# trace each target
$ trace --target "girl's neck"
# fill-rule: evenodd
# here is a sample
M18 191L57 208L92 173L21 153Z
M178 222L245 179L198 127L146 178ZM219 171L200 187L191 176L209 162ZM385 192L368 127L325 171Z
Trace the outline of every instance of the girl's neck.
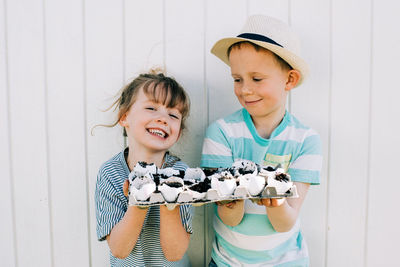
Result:
M130 170L132 171L137 162L141 161L143 162L150 163L154 163L157 167L161 168L163 164L166 151L154 152L132 148L130 148L129 151L127 159L127 163Z

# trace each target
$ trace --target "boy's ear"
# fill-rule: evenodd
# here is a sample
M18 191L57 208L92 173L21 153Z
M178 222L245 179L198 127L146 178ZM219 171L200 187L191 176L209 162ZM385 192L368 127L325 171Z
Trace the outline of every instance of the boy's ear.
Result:
M297 87L296 86L300 80L301 76L301 73L297 70L293 69L288 72L288 77L285 89L287 91L289 91L295 87Z

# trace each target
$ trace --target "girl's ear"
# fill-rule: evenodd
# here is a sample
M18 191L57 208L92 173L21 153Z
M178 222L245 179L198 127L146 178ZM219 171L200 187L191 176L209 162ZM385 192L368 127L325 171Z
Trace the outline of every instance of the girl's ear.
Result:
M301 77L301 73L297 70L293 70L295 69L288 71L288 78L286 84L285 90L288 91L289 91L295 87L298 83Z
M178 136L176 141L179 141L180 137L181 139L182 133L182 128L180 128Z
M118 123L123 127L127 126L126 117L128 116L125 114L123 115L122 115Z

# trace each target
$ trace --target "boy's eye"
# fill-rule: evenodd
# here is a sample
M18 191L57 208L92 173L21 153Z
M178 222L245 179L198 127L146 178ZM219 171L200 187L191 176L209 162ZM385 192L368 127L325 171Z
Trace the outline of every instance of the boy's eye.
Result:
M262 80L261 78L253 78L253 81L258 82Z
M150 110L154 110L152 111L156 110L154 107L147 107L144 109Z
M234 82L237 83L241 81L242 80L238 78L234 78Z

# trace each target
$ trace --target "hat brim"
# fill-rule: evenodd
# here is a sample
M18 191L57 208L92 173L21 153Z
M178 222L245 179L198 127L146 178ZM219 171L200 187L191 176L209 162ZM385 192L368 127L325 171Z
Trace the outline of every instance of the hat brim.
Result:
M267 42L254 40L245 38L235 37L230 38L224 38L216 42L214 46L212 47L211 52L220 59L228 65L230 65L228 56L227 52L230 46L236 43L244 41L250 42L269 50L277 55L287 62L293 69L298 70L301 74L300 80L296 86L299 86L304 80L308 76L309 72L308 66L304 60L298 56L292 53L286 49L280 46L273 44Z

